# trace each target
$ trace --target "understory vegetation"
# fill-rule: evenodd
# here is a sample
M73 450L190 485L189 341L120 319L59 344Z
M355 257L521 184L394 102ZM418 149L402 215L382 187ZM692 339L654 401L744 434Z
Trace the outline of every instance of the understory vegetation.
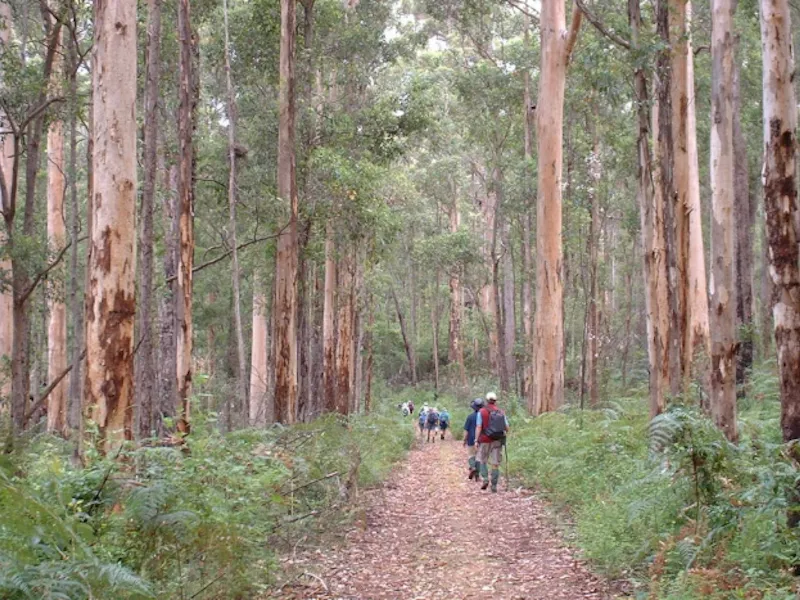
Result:
M646 389L632 390L592 411L569 408L532 419L517 415L509 448L511 473L526 485L539 489L557 508L568 512L575 543L598 569L614 577L632 581L635 598L683 599L704 598L752 598L776 600L796 598L798 587L791 570L800 554L798 531L787 527L787 500L800 475L780 438L778 383L772 364L756 367L747 390L747 399L740 400L741 442L732 445L700 410L674 400L667 412L650 422L645 401Z
M181 446L127 447L105 458L88 453L86 468L71 466L69 444L48 434L29 438L25 447L0 464L0 511L4 516L0 534L0 599L252 598L272 582L277 552L346 518L359 488L378 484L414 441L411 423L401 423L386 409L386 413L342 419L330 414L309 424L219 434L209 424L209 415L197 415L195 431Z

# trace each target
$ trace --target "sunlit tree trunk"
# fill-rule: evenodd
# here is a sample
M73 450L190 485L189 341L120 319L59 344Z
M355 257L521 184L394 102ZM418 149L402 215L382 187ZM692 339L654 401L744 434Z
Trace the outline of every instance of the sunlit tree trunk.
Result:
M159 78L160 72L161 0L149 0L147 32L146 75L144 94L143 167L143 186L141 202L138 254L138 277L136 331L138 349L134 357L135 377L137 384L135 388L139 439L153 436L155 425L154 418L156 371L155 359L156 341L153 332L154 223L154 204L157 176Z
M336 362L335 299L337 278L333 227L330 221L326 224L325 255L325 269L323 299L323 384L325 401L324 405L326 411L331 412L335 411L337 407L337 373Z
M190 402L192 380L193 310L192 306L194 238L194 156L193 142L196 81L193 69L193 34L190 16L190 0L178 0L178 32L180 40L178 130L179 156L178 183L178 201L180 225L180 237L178 274L178 325L176 329L177 360L178 422L179 431L188 432L190 417Z
M176 414L177 400L177 363L176 340L178 293L177 281L179 233L179 213L177 209L177 168L173 165L166 168L163 164L161 170L165 179L163 203L164 243L163 270L167 285L162 296L159 308L159 399L158 416L154 422L160 435L164 429L163 417L173 418Z
M734 277L734 171L733 122L733 62L734 58L733 17L733 0L712 0L712 107L711 152L712 230L712 248L713 282L711 288L711 395L710 400L711 412L715 422L730 440L736 440L736 391L735 387L736 357L736 291Z
M89 296L92 300L87 317L87 349L86 402L90 406L106 452L116 440L132 439L133 366L133 333L135 309L135 250L136 150L136 3L131 0L111 0L95 3L95 33L92 75L94 103L92 117L94 131L92 220L93 226L91 238Z
M65 176L63 121L56 119L50 123L47 138L47 230L48 244L52 252L60 252L66 243L66 230L64 214ZM67 352L66 306L61 289L55 289L48 300L49 311L47 332L48 382L56 380L63 372L67 365ZM67 381L62 381L50 392L47 402L47 431L52 433L66 434L66 411ZM53 84L51 88L54 95L59 93L62 74L61 42L53 66ZM63 268L57 272L63 273Z
M797 210L796 149L797 105L793 85L794 61L792 53L792 32L789 0L761 0L760 4L763 69L764 147L764 197L773 292L772 300L775 337L780 382L781 404L781 424L783 439L787 442L800 439L800 301L797 290L800 285L800 273L798 269L798 249L795 222ZM800 521L800 511L790 510L789 525L796 526Z
M504 356L506 363L506 369L512 388L515 384L516 368L515 350L516 344L515 288L512 249L511 242L510 227L506 219L503 225L501 236L503 244L501 263L503 272L503 305L504 349Z
M368 325L366 335L366 346L365 350L367 357L365 381L364 413L369 414L372 408L372 383L373 371L374 349L374 300L371 294L368 300Z
M537 257L536 312L534 326L534 341L532 403L529 408L535 415L558 409L564 402L564 346L562 260L562 195L563 117L566 70L581 22L581 13L575 6L570 30L566 30L564 3L559 0L550 0L542 3L541 22L541 72L537 112L538 150Z
M275 381L275 420L282 423L293 423L296 418L298 384L297 343L297 295L298 239L297 233L298 203L295 181L295 73L294 64L296 7L294 0L281 0L281 36L280 40L278 162L277 188L279 199L289 203L290 213L289 225L278 235L275 283L273 352Z
M708 363L708 311L702 231L697 152L693 57L689 35L690 3L685 0L670 0L669 8L670 34L672 41L671 70L671 121L672 127L675 203L676 278L678 299L677 304L681 313L678 320L681 349L682 389L687 394L696 362L700 381L707 383L705 373Z
M664 253L665 246L663 205L657 201L653 181L650 141L649 97L646 76L643 66L638 65L634 74L638 121L637 142L637 193L640 210L648 349L649 367L649 401L651 417L661 413L665 407L665 395L668 391L669 381L668 336L669 325L668 312L666 259ZM640 33L642 23L639 0L628 0L628 13L631 30L631 45L634 50L640 49Z
M687 42L686 63L687 93L686 126L686 139L688 166L688 185L685 208L688 225L688 288L687 295L688 325L684 342L685 377L691 376L700 381L704 388L708 389L709 383L710 347L708 287L706 273L704 244L702 228L702 208L700 198L700 184L697 142L696 103L694 80L694 59L690 36ZM687 23L691 23L691 2L686 2Z
M266 426L267 372L267 299L263 287L258 266L254 272L253 281L252 334L251 355L250 388L250 425L258 427Z

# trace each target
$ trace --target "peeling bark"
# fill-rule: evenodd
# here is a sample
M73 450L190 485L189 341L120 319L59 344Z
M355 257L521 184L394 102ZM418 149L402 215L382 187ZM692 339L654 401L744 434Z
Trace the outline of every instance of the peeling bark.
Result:
M136 4L128 1L113 0L95 4L95 32L93 74L94 103L92 117L94 128L92 222L89 294L91 302L87 317L87 350L86 401L98 426L103 450L108 451L116 442L132 439L133 365L133 335L135 308L135 250L136 144Z

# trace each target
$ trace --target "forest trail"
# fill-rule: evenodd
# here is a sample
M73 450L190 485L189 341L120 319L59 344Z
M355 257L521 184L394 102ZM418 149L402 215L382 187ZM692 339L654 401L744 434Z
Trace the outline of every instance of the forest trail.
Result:
M452 441L448 440L417 444L367 509L365 518L345 534L346 542L339 548L296 553L285 566L298 571L299 576L271 597L287 599L412 600L485 598L570 600L613 598L608 585L581 564L550 524L542 502L527 491L507 490L503 479L496 495L480 489L480 484L467 480L466 453L460 442ZM494 546L483 544L474 524L479 514L491 509L493 537L500 541Z

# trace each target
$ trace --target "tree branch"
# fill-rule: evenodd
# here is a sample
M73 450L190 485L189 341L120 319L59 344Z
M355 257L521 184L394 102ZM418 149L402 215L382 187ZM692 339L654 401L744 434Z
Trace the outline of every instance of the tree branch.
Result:
M569 65L574 47L576 43L582 19L582 12L577 5L577 0L575 0L576 2L573 7L571 25L567 34L565 50L565 64Z
M30 123L34 120L52 104L57 102L61 102L65 100L65 98L61 96L57 96L46 100L30 114L26 118L18 128L20 131L24 131Z
M71 371L75 363L69 365L60 373L56 377L43 391L39 398L35 401L28 411L24 414L24 423L26 423L41 407L55 388ZM79 360L83 360L86 355L86 349L84 348L80 356Z
M237 246L237 251L249 246L260 242L278 238L288 226L288 222L278 233L271 235L253 239L242 243ZM220 262L232 254L233 250L229 249L221 255L211 260L196 266L192 270L193 274L215 264ZM177 275L167 278L166 283L171 283L177 279Z
M533 9L527 5L524 1L520 2L517 0L505 0L508 5L524 14L534 21L538 26L539 22L539 15L533 11Z
M575 0L575 3L580 11L586 18L603 36L625 49L630 51L631 47L631 43L612 31L608 30L596 16L588 10L583 0Z
M37 274L34 279L18 300L16 301L18 305L23 305L38 285L41 280L60 263L67 251L71 246L72 242L70 241L62 248L54 260L42 271ZM88 236L84 236L76 241L80 242L86 240Z

